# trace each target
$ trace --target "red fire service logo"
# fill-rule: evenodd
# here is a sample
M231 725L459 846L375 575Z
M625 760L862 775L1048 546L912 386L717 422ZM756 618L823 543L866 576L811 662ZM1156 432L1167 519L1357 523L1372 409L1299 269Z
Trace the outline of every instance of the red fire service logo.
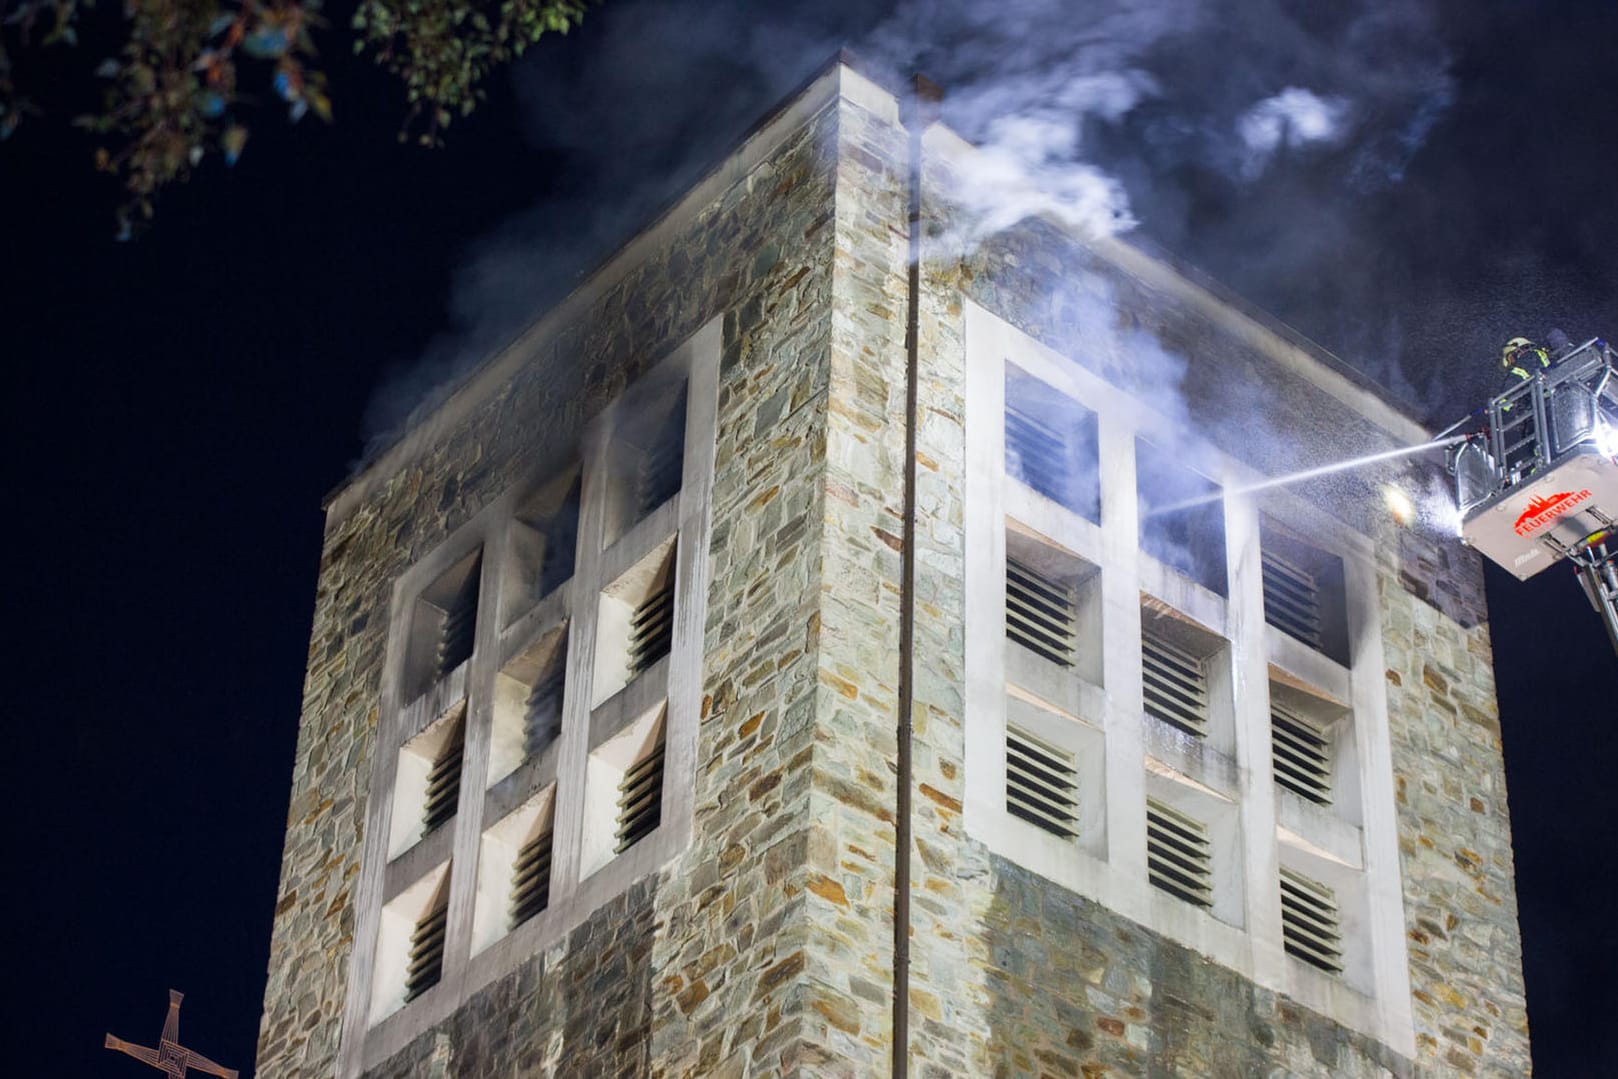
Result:
M1561 492L1548 497L1537 496L1532 499L1514 524L1514 531L1520 536L1527 536L1567 513L1580 503L1589 499L1592 493L1588 488L1575 492Z

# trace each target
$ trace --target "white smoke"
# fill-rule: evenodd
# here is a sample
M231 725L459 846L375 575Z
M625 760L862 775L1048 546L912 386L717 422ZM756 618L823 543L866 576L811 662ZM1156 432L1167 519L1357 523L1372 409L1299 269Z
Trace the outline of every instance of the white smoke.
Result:
M1237 120L1236 131L1249 152L1243 171L1249 176L1259 175L1281 148L1302 146L1309 143L1330 143L1338 141L1345 135L1348 104L1343 98L1323 98L1307 89L1292 86L1257 103Z
M1107 0L1087 6L1081 17L1054 0L1016 0L990 8L963 0L907 0L858 48L871 51L898 70L922 70L946 88L943 120L982 151L963 161L951 197L960 214L955 227L965 248L1030 217L1046 217L1087 236L1113 235L1138 225L1124 183L1098 163L1087 141L1098 126L1114 126L1161 92L1157 81L1137 61L1175 28L1195 25L1198 5L1187 0L1167 0L1149 5Z
M1286 149L1307 146L1345 155L1342 183L1365 189L1395 181L1451 98L1447 62L1430 0L1353 0L1343 5L1297 5L1273 0L1090 0L1080 9L1062 0L896 0L823 0L813 5L760 7L742 0L616 0L593 11L582 33L543 43L514 73L529 138L566 164L544 178L547 194L533 211L475 243L452 292L452 329L380 391L371 418L372 433L385 439L426 385L452 379L514 333L717 160L751 123L827 62L840 43L897 73L923 72L946 89L942 120L981 149L959 175L957 228L967 249L1029 217L1047 217L1086 235L1107 235L1144 225L1155 241L1226 276L1232 269L1204 251L1229 254L1252 275L1288 282L1318 280L1299 270L1330 250L1336 287L1362 279L1339 241L1358 231L1310 192L1286 187L1237 214L1195 215L1192 204L1223 184L1269 183L1285 174ZM1287 213L1284 199L1314 223L1258 240L1267 226L1253 210Z
M950 194L964 216L960 239L967 245L1004 230L1029 217L1046 216L1089 236L1109 235L1132 228L1137 223L1129 208L1128 196L1119 182L1094 166L1074 158L1076 136L1070 122L1051 116L1010 117L990 128L990 137L979 153L964 159Z

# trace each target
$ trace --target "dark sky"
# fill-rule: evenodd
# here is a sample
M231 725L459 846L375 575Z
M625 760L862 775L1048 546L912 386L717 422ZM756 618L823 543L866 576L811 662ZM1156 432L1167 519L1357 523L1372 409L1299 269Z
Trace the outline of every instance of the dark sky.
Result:
M78 135L34 123L0 148L0 324L13 529L11 707L11 983L29 1002L13 1009L8 1057L16 1074L133 1076L152 1073L100 1048L103 1031L153 1045L170 986L186 991L182 1040L247 1075L255 1046L326 491L428 388L541 308L844 42L900 62L914 59L949 88L956 124L992 140L995 114L1071 124L1073 138L1037 159L1057 176L1091 162L1118 182L1144 232L1394 387L1440 427L1494 388L1492 357L1504 337L1561 326L1575 337L1618 335L1618 7L1609 0L1536 4L1481 0L1324 5L1258 0L1064 6L1049 0L897 8L836 1L763 17L742 1L610 0L574 37L542 47L438 153L397 144L398 94L385 78L329 43L339 124L291 129L262 116L242 162L230 172L210 163L191 184L164 197L155 229L132 245L112 242L115 192L92 171ZM1594 614L1565 572L1524 584L1489 576L1534 1043L1539 1074L1584 1076L1618 1069L1618 947L1608 902L1617 885L1607 821L1618 672ZM1256 106L1290 87L1308 89L1337 121L1330 138L1290 130L1265 154L1240 135ZM92 46L29 72L53 87L97 59Z

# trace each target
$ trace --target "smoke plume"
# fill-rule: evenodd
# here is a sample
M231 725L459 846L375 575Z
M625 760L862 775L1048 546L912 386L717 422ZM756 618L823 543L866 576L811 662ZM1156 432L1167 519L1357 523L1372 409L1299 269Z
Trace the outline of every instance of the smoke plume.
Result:
M1487 235L1465 219L1495 210L1483 176L1458 173L1428 148L1454 110L1468 107L1452 73L1453 44L1467 45L1468 19L1502 18L1503 0L1446 11L1441 0L1370 0L1325 6L1282 0L1099 0L1079 6L1057 0L853 2L765 8L738 0L614 0L593 11L582 33L542 44L513 75L529 140L566 155L568 166L533 210L471 245L454 289L451 329L378 395L368 426L375 441L397 428L414 406L513 335L719 159L752 122L846 45L895 71L923 71L945 88L944 121L983 149L961 182L969 243L1037 214L1096 235L1137 229L1328 346L1397 392L1431 401L1435 420L1492 389L1492 369L1458 360L1497 351L1494 337L1554 323L1594 333L1587 310L1533 292L1556 273L1542 242L1503 244L1486 254L1461 249L1452 234ZM1478 295L1511 300L1479 307Z

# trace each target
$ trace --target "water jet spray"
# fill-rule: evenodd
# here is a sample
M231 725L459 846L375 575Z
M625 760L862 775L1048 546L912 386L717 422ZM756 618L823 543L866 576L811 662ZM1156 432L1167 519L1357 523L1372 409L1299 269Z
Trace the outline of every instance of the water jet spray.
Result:
M1418 445L1379 452L1296 472L1290 474L1227 490L1222 489L1208 494L1151 509L1144 515L1147 519L1209 503L1229 495L1243 495L1289 485L1311 479L1449 446L1466 440L1470 436L1461 434L1440 437Z

